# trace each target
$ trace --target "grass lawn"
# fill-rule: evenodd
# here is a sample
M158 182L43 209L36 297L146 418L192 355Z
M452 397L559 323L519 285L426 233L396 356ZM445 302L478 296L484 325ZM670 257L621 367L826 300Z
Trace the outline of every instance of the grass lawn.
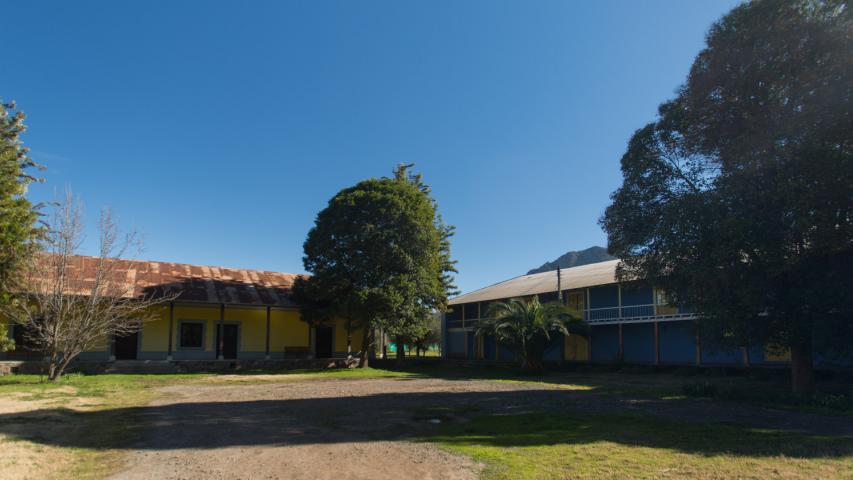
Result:
M826 437L770 430L763 430L723 425L707 425L669 421L631 414L575 414L538 412L518 415L492 415L475 417L471 422L445 426L439 434L425 439L457 453L470 456L486 465L483 476L487 479L618 478L853 478L853 438Z
M690 368L681 373L658 373L629 367L625 371L608 371L604 369L561 372L555 371L537 375L527 374L517 369L489 367L448 367L426 366L405 369L410 373L452 380L480 379L546 385L567 390L584 390L596 395L669 400L676 400L692 397L708 398L714 401L754 405L764 407L819 414L853 416L853 386L848 382L840 384L819 384L818 388L825 391L807 399L798 399L791 395L789 381L784 378L760 379L747 376L727 376L710 372L700 374Z
M853 478L853 438L821 436L732 425L692 423L682 417L667 419L633 413L562 409L558 412L517 412L511 415L489 413L474 406L443 411L440 404L413 411L416 422L438 417L449 420L422 439L486 464L484 478ZM462 382L473 379L543 385L569 390L593 399L653 399L665 405L686 399L685 386L700 383L710 392L730 392L725 398L705 399L736 407L739 402L815 412L815 405L799 406L771 400L785 391L786 384L740 377L602 372L555 372L533 378L512 370L493 368L450 368L418 367L405 370L363 369L271 371L244 371L232 374L128 375L89 375L71 374L52 384L35 375L11 375L0 378L0 478L101 478L121 465L122 455L140 436L134 416L120 413L150 403L161 386L187 384L257 384L288 381L325 381L395 377L430 377ZM849 408L822 410L816 412L849 415ZM753 398L732 392L765 392ZM102 415L85 415L96 410Z

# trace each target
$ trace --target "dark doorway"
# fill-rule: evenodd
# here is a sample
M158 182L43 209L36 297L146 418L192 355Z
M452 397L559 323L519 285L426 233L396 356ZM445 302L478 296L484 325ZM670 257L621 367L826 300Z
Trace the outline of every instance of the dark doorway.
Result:
M136 332L123 336L119 336L115 337L114 346L114 355L117 360L137 360L138 335L139 336L138 332Z
M316 358L328 358L332 357L333 349L333 328L329 326L316 326L315 343L315 350Z
M24 359L36 358L40 356L39 350L32 340L29 335L30 331L30 327L28 325L18 324L12 324L11 327L12 337L15 343L14 350L7 354L7 358Z
M218 326L216 339L217 351L217 358L221 357L224 359L237 359L238 343L238 325L234 324L224 324Z

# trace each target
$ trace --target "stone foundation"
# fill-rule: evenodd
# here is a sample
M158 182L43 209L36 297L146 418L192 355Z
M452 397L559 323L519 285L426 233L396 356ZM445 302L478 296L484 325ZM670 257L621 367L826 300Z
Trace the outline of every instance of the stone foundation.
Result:
M185 373L259 371L277 371L303 369L354 368L358 363L358 359L332 358L328 359L291 359L269 360L244 360L240 359L224 360L150 361L128 361L106 362L78 361L70 364L66 372L77 372L89 374L110 373ZM38 374L46 371L46 364L38 361L0 361L0 375L6 375L11 373Z

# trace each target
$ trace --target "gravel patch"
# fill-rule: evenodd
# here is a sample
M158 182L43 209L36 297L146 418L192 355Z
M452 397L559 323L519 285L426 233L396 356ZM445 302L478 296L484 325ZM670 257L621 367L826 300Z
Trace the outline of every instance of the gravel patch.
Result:
M143 433L142 440L128 453L126 469L110 478L119 479L220 479L231 478L348 479L418 478L416 479L477 479L482 466L467 458L457 456L416 440L447 421L465 421L467 416L490 413L520 413L537 410L631 411L680 421L730 423L768 428L779 428L833 435L853 435L853 420L845 417L828 417L693 400L663 401L616 397L540 384L478 380L455 380L420 378L385 378L249 383L188 384L165 387L156 401L138 411Z

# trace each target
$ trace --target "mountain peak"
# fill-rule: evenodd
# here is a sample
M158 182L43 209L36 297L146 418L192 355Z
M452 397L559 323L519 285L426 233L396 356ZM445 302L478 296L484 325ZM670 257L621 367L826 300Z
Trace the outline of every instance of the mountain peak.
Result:
M602 262L615 259L616 258L608 254L606 248L598 246L594 246L584 250L578 251L570 251L553 261L544 263L543 265L527 272L527 274L532 274L555 270L558 268L568 268L583 265Z

